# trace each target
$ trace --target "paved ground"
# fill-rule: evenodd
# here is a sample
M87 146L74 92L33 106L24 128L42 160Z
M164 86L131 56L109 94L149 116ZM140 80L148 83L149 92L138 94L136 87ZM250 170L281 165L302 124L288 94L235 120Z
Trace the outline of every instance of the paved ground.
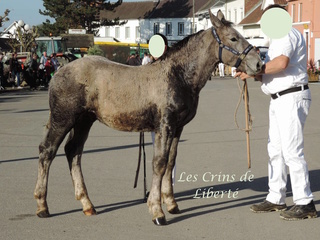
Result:
M249 81L250 105L251 112L254 119L252 132L250 133L251 145L252 169L247 169L245 133L237 129L234 122L234 113L239 96L236 80L230 78L218 79L209 82L201 93L198 112L194 120L185 127L179 148L175 189L177 201L182 212L179 216L166 213L169 225L164 227L156 227L152 222L145 203L142 204L143 186L141 173L137 189L133 189L138 151L138 134L114 131L98 123L94 125L86 144L83 159L83 170L89 194L98 212L98 216L86 217L82 212L80 203L74 199L73 188L62 146L51 167L49 182L48 201L51 218L41 219L35 216L36 205L33 194L37 173L37 159L38 147L48 115L48 99L46 91L10 91L0 94L0 204L1 208L0 225L1 239L122 239L319 239L320 218L295 222L282 221L279 217L279 213L257 214L250 212L249 206L264 199L267 192L267 154L266 150L268 121L267 113L269 98L260 91L260 83ZM320 210L320 126L319 122L320 84L310 84L313 97L312 107L305 129L305 152L310 171L311 182L317 209ZM151 138L148 132L146 139L148 187L151 181ZM239 125L244 126L243 103L238 114ZM287 203L292 206L292 195L289 185ZM209 188L209 196L215 193L215 197L208 198L202 193L208 193Z

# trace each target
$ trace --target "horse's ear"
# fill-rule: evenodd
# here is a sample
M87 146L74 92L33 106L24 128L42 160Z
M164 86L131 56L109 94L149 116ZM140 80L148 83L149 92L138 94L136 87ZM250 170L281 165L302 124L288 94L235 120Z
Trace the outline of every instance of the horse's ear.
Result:
M209 8L209 13L211 22L214 27L217 28L221 27L222 25L222 24L218 17L214 16L214 13L213 15L211 11ZM223 16L222 12L221 13Z
M219 9L217 13L217 16L220 21L223 22L224 19L225 21L225 17L221 10Z

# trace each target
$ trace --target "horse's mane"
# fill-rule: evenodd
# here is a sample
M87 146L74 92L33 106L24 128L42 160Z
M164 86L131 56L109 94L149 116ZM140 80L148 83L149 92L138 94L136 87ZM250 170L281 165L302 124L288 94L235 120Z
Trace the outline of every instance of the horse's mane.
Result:
M189 35L180 41L176 43L171 47L167 49L166 53L165 53L158 59L160 60L164 60L170 56L174 53L178 51L185 46L189 41L191 39L198 36L198 35L204 31L205 30L201 30L196 33ZM233 22L229 21L224 18L222 18L221 21L224 25L228 27L232 27L233 26Z
M224 25L228 27L231 27L235 24L233 22L229 21L224 18L222 18L221 21Z
M159 59L160 60L164 60L168 57L174 53L178 51L185 46L189 41L191 39L197 36L202 32L205 30L202 30L198 32L193 34L189 35L180 41L176 43L171 47L167 49L166 53L162 55Z

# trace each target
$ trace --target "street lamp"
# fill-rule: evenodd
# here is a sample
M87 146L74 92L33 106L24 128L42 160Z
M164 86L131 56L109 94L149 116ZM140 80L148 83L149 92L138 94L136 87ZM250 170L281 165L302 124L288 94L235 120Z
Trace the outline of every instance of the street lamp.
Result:
M14 32L15 36L16 39L19 40L20 44L20 52L22 52L23 48L24 46L25 48L26 35L29 32L30 28L31 27L22 20L18 20L20 21L15 22L17 28L16 29Z
M27 24L25 24L23 20L19 20L18 23L18 24L24 31L28 32L30 30L30 26Z

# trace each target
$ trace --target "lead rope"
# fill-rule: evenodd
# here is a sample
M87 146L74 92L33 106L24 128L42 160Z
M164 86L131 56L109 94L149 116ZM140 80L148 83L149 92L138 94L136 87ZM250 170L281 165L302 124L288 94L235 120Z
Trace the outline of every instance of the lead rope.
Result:
M251 168L251 164L250 147L250 142L249 133L252 129L252 124L253 122L252 117L250 112L249 103L249 94L247 88L247 84L246 80L243 81L243 85L241 90L240 84L240 80L238 76L237 81L237 83L239 90L240 93L239 100L236 107L234 115L234 120L236 125L238 129L246 132L247 146L247 154L248 168ZM244 100L245 106L245 112L246 128L240 128L237 119L237 115L240 104L242 99Z

